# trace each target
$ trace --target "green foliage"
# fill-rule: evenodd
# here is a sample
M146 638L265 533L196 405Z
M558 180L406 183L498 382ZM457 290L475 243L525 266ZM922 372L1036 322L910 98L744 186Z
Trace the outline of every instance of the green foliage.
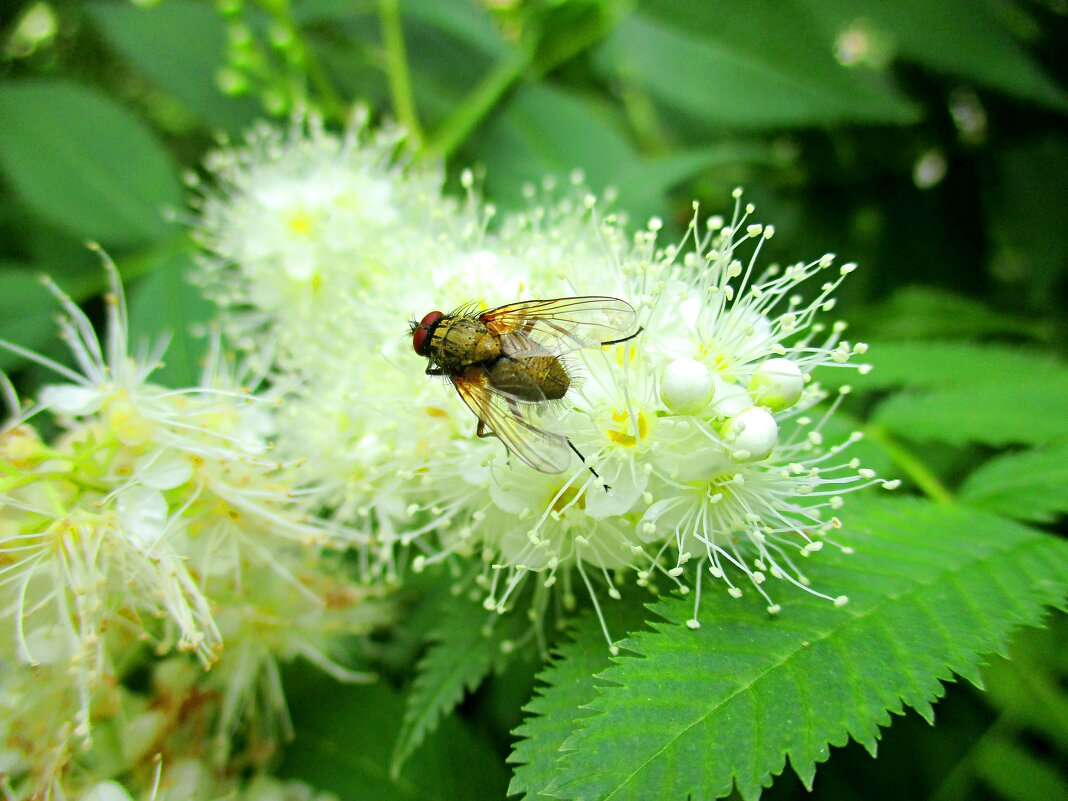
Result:
M860 391L869 392L875 390L903 387L913 390L925 390L981 387L995 385L1021 388L1021 392L1048 389L1057 393L1068 389L1068 366L1051 353L1022 348L961 342L934 342L875 342L863 359L873 367L872 371L860 379L847 375L848 382ZM830 377L841 379L840 374Z
M865 313L857 315L856 327L864 337L880 342L880 350L891 340L940 342L955 339L977 339L981 337L1028 337L1042 341L1050 339L1052 328L1048 321L1013 313L1011 309L997 309L967 296L931 287L907 286L897 290L888 300L876 304Z
M871 375L820 369L821 383L853 385L857 403L823 429L829 440L859 429L870 435L850 452L887 477L899 475L942 505L914 501L848 502L842 539L857 550L851 557L825 550L806 565L816 588L853 599L843 610L794 590L777 593L783 612L770 619L755 598L733 601L706 583L699 631L685 628L693 600L639 596L604 606L613 639L630 632L622 657L610 658L596 617L584 614L544 670L511 754L511 793L534 798L707 798L734 788L751 799L789 762L806 785L830 751L852 737L870 750L892 714L913 706L925 719L953 673L977 682L980 655L1001 650L1012 626L1038 623L1041 605L1064 603L1067 555L1057 539L1004 518L1062 529L1068 506L1068 371L1063 358L1068 337L1068 220L1065 69L1057 34L1064 22L1047 4L812 0L706 3L666 0L489 3L476 0L167 2L26 3L4 19L0 127L0 337L64 358L54 336L56 303L36 277L46 271L76 300L89 302L104 286L102 271L81 241L98 240L114 255L127 283L134 342L170 335L165 367L154 379L177 387L195 380L205 343L192 334L211 314L182 277L192 266L183 233L161 211L185 206L178 170L198 167L214 130L238 133L263 108L285 115L301 98L340 128L356 101L369 103L374 119L397 118L419 136L423 157L444 157L451 177L468 164L486 166L486 194L502 206L522 205L522 184L583 169L593 190L618 187L620 208L639 224L654 214L681 231L699 198L704 213L722 212L730 187L744 185L761 218L778 226L767 255L784 261L833 250L861 264L839 306L854 338L870 341ZM496 620L468 599L430 591L378 657L383 675L415 676L403 697L388 686L342 686L295 668L286 682L297 731L282 770L346 798L501 798L508 780L503 744L485 733L517 715L523 678L511 688L512 709L489 711L485 681L510 659L502 644L524 637L528 621L517 613ZM981 673L989 694L957 693L974 717L943 720L933 733L902 725L910 746L865 765L872 782L947 801L977 797L1051 800L1068 794L1058 763L1068 751L1064 617L1052 631L1020 634L1010 663L996 658ZM53 10L59 30L23 53L15 46L19 15L40 4ZM857 796L856 784L821 780L814 795L834 801ZM931 154L944 160L946 174L930 185L917 181L917 164ZM36 375L21 358L0 349L0 366L31 385ZM883 781L915 762L930 787ZM784 777L770 792L776 798L802 797ZM857 771L848 748L833 761Z
M981 786L1009 799L1064 798L1066 784L1061 767L1068 756L1068 695L1063 688L1064 679L1068 676L1068 618L1061 616L1053 620L1049 631L1022 630L1013 640L1008 658L995 658L983 670L983 682L988 691L979 697L997 714L988 728L960 757L935 797L940 801L964 801L975 796Z
M169 342L163 364L153 375L153 381L174 387L194 386L199 383L203 355L207 346L205 330L216 312L215 306L204 298L188 278L192 267L192 254L186 250L173 253L160 252L155 263L147 265L148 274L137 282L130 291L129 305L130 323L133 341L158 342L165 337Z
M39 277L24 269L6 266L0 269L0 282L5 290L0 295L0 339L33 351L39 351L50 343L55 337L55 324L50 315L55 309L55 299L43 285ZM8 369L21 363L22 358L8 350L0 348L0 369Z
M831 122L856 121L903 124L916 120L915 108L886 83L871 75L844 71L834 62L830 38L820 30L810 12L800 6L766 1L746 3L746 14L724 14L714 5L661 0L642 4L639 11L621 21L602 52L604 68L637 78L653 97L680 112L693 115L708 124L758 128ZM810 46L796 47L797 40L806 41Z
M600 685L596 676L611 663L600 622L591 610L572 625L567 642L561 645L538 679L545 686L537 688L535 696L523 710L529 715L514 733L521 738L516 744L508 761L517 764L508 794L523 794L528 797L544 797L539 790L548 787L555 773L559 746L573 730L577 722L592 713L584 705L594 694L594 688ZM637 598L631 597L624 601L606 606L604 612L609 632L617 635L638 630L647 616Z
M966 0L943 0L937 3L915 0L891 3L868 0L805 0L804 4L822 17L832 31L858 25L876 39L896 57L960 78L1064 111L1068 109L1068 95L1049 78L1014 38L989 7Z
M536 175L552 174L563 175L583 166L593 186L599 189L612 182L619 172L632 169L639 159L633 146L619 130L579 98L562 91L545 87L524 87L511 98L492 124L488 126L481 144L487 151L488 186L493 187L516 187Z
M1017 443L1042 444L1068 436L1068 421L1051 410L1068 408L1068 386L1047 385L1039 380L1029 385L991 383L979 386L943 389L922 393L906 392L892 396L880 405L873 416L875 423L909 440L942 442L955 445L977 442L1001 446Z
M259 106L249 98L228 98L219 91L217 77L226 49L227 33L224 19L209 5L191 0L169 0L151 7L138 7L128 4L97 2L87 4L87 13L107 40L141 72L185 105L191 113L208 124L236 133L254 119Z
M918 342L875 343L865 358L875 368L860 379L840 375L832 376L830 383L847 381L863 392L904 386L905 391L890 395L878 406L871 419L880 426L908 440L941 442L956 445L975 442L1001 446L1017 443L1042 444L1068 437L1068 418L1050 411L1068 408L1068 367L1053 355L1029 349L959 343Z
M981 654L1003 648L1012 627L1040 622L1043 605L1063 603L1068 587L1068 548L1045 534L976 513L908 501L853 504L844 538L857 550L851 556L823 554L808 572L815 586L849 594L851 602L841 610L810 596L785 599L781 616L770 620L758 599L737 603L723 594L707 593L702 604L700 629L691 632L683 623L693 614L691 602L665 598L651 609L665 621L623 643L636 656L620 656L600 677L606 684L576 702L566 673L558 704L554 688L545 691L538 712L579 721L573 734L562 741L548 732L538 751L559 753L554 778L540 790L555 797L580 799L609 798L671 799L721 797L735 785L744 798L756 798L773 775L783 771L786 757L807 787L811 786L816 764L828 758L830 745L843 745L850 736L874 753L879 728L909 705L932 720L931 702L942 694L941 684L955 673L977 683Z
M960 500L969 505L1022 520L1043 523L1053 523L1058 513L1068 513L1068 444L1062 444L1015 453L1008 453L988 461L968 476L960 490Z
M401 697L382 683L370 686L343 685L311 672L302 672L287 683L287 694L293 717L295 734L279 772L284 776L303 779L319 789L333 791L343 798L372 798L376 801L408 801L415 799L446 801L462 798L485 799L502 797L507 779L490 743L455 718L444 721L437 735L425 741L398 781L390 776L390 751L399 733ZM473 769L456 769L470 765Z
M483 610L465 595L450 595L434 610L440 621L429 633L430 645L418 666L418 674L408 695L404 718L391 761L391 775L398 775L406 761L431 732L436 730L442 718L454 709L467 693L476 689L491 672L500 672L507 664L516 640L531 623L521 614L500 615Z
M0 164L22 197L47 221L72 234L108 245L139 244L166 235L168 227L161 214L165 207L179 208L184 200L171 156L144 125L126 109L100 93L68 81L26 81L0 86Z

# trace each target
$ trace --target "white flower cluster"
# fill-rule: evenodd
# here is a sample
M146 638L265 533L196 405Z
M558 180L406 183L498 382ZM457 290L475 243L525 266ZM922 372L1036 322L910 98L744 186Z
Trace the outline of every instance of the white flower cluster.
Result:
M268 749L287 731L288 719L278 680L278 661L303 656L341 679L365 679L333 661L340 635L365 632L388 619L388 610L379 603L364 603L375 592L348 582L325 548L352 545L352 534L307 512L320 505L311 490L298 484L294 466L276 458L270 437L278 404L243 387L248 377L228 364L216 340L199 386L172 390L150 382L163 350L131 352L123 293L114 264L104 258L111 286L106 299L107 335L99 340L86 314L51 284L65 311L60 330L79 371L4 341L0 345L54 371L61 382L43 387L37 403L24 409L4 382L15 417L0 432L0 767L12 797L68 797L93 773L70 769L81 751L91 753L90 763L132 766L153 755L136 751L169 735L189 713L169 721L158 696L151 704L122 685L128 674L169 659L190 667L182 692L218 700L202 704L204 729L215 731L214 761L224 763L235 740L249 743L252 728ZM94 730L121 716L120 733L142 744L117 748L116 732L95 739ZM33 426L40 412L48 411L60 430L46 442Z
M531 188L529 209L488 224L495 212L477 201L470 172L462 176L468 202L459 204L444 197L438 172L390 158L399 145L393 133L370 135L361 121L344 137L331 136L312 120L283 133L257 130L246 146L223 151L210 164L222 189L204 191L198 237L209 250L203 279L233 328L258 332L254 345L275 367L274 382L287 393L277 449L331 493L321 512L375 542L368 567L387 573L414 548L413 567L471 556L484 564L478 580L488 609L508 609L528 574L537 574L532 607L539 614L558 579L567 605L577 575L597 605L596 583L614 598L628 571L644 586L663 576L678 584L706 572L738 597L750 585L775 613L780 607L765 589L772 580L811 589L798 561L828 543L844 493L883 482L842 452L859 434L839 444L824 444L823 425L838 401L817 416L809 411L827 395L812 377L817 368L846 366L866 348L843 339L844 324L820 321L834 306L833 291L855 265L835 266L832 255L782 268L758 266L758 256L774 230L754 222L738 192L731 220L694 218L683 244L658 246L658 221L633 236L574 181L558 200L547 183L542 206ZM477 421L445 382L428 378L404 325L434 309L487 309L519 300L583 295L616 296L634 305L643 333L621 344L578 351L565 358L574 383L561 403L542 404L544 428L564 435L583 456L559 474L541 473L508 454L501 441L474 437Z

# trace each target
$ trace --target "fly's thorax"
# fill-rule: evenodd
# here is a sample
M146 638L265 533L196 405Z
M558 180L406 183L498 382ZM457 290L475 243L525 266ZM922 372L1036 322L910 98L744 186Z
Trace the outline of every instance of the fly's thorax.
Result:
M498 337L492 334L479 319L471 317L450 317L441 320L433 332L428 349L428 354L434 363L449 372L459 372L469 365L491 362L500 356L500 343Z
M553 355L540 355L524 357L502 357L487 367L487 379L494 388L524 401L535 402L561 399L570 387L570 377L557 357Z

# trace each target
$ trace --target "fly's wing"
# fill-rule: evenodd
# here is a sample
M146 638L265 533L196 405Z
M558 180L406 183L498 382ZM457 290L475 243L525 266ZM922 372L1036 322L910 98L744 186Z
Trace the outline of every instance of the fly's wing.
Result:
M462 374L450 378L462 400L484 425L505 444L509 451L535 470L546 473L560 473L566 469L570 461L570 450L565 436L544 430L531 419L537 405L519 400L492 387L487 380L484 369L480 367L470 367Z
M603 296L584 296L519 302L495 308L481 314L480 319L490 331L500 337L503 351L510 354L530 352L533 343L539 343L545 352L561 355L581 348L594 346L634 334L636 329L636 313L630 304L618 298Z

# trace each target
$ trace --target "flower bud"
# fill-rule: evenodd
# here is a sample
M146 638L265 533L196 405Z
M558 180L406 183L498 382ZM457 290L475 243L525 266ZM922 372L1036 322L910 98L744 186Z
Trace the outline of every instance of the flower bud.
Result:
M785 358L773 358L764 361L757 369L750 380L748 387L756 403L773 411L780 411L794 405L802 394L804 383L802 371L797 365Z
M714 380L708 368L700 362L686 357L675 359L664 368L661 378L660 392L663 403L670 411L680 414L695 414L705 409L713 396Z
M714 396L715 400L712 406L712 411L717 418L730 418L754 406L752 397L746 389L734 383L728 382L718 378L714 378Z
M768 457L777 443L778 435L778 428L774 418L767 410L759 407L752 407L730 418L723 431L726 440L733 448L732 457L740 461L758 461Z

